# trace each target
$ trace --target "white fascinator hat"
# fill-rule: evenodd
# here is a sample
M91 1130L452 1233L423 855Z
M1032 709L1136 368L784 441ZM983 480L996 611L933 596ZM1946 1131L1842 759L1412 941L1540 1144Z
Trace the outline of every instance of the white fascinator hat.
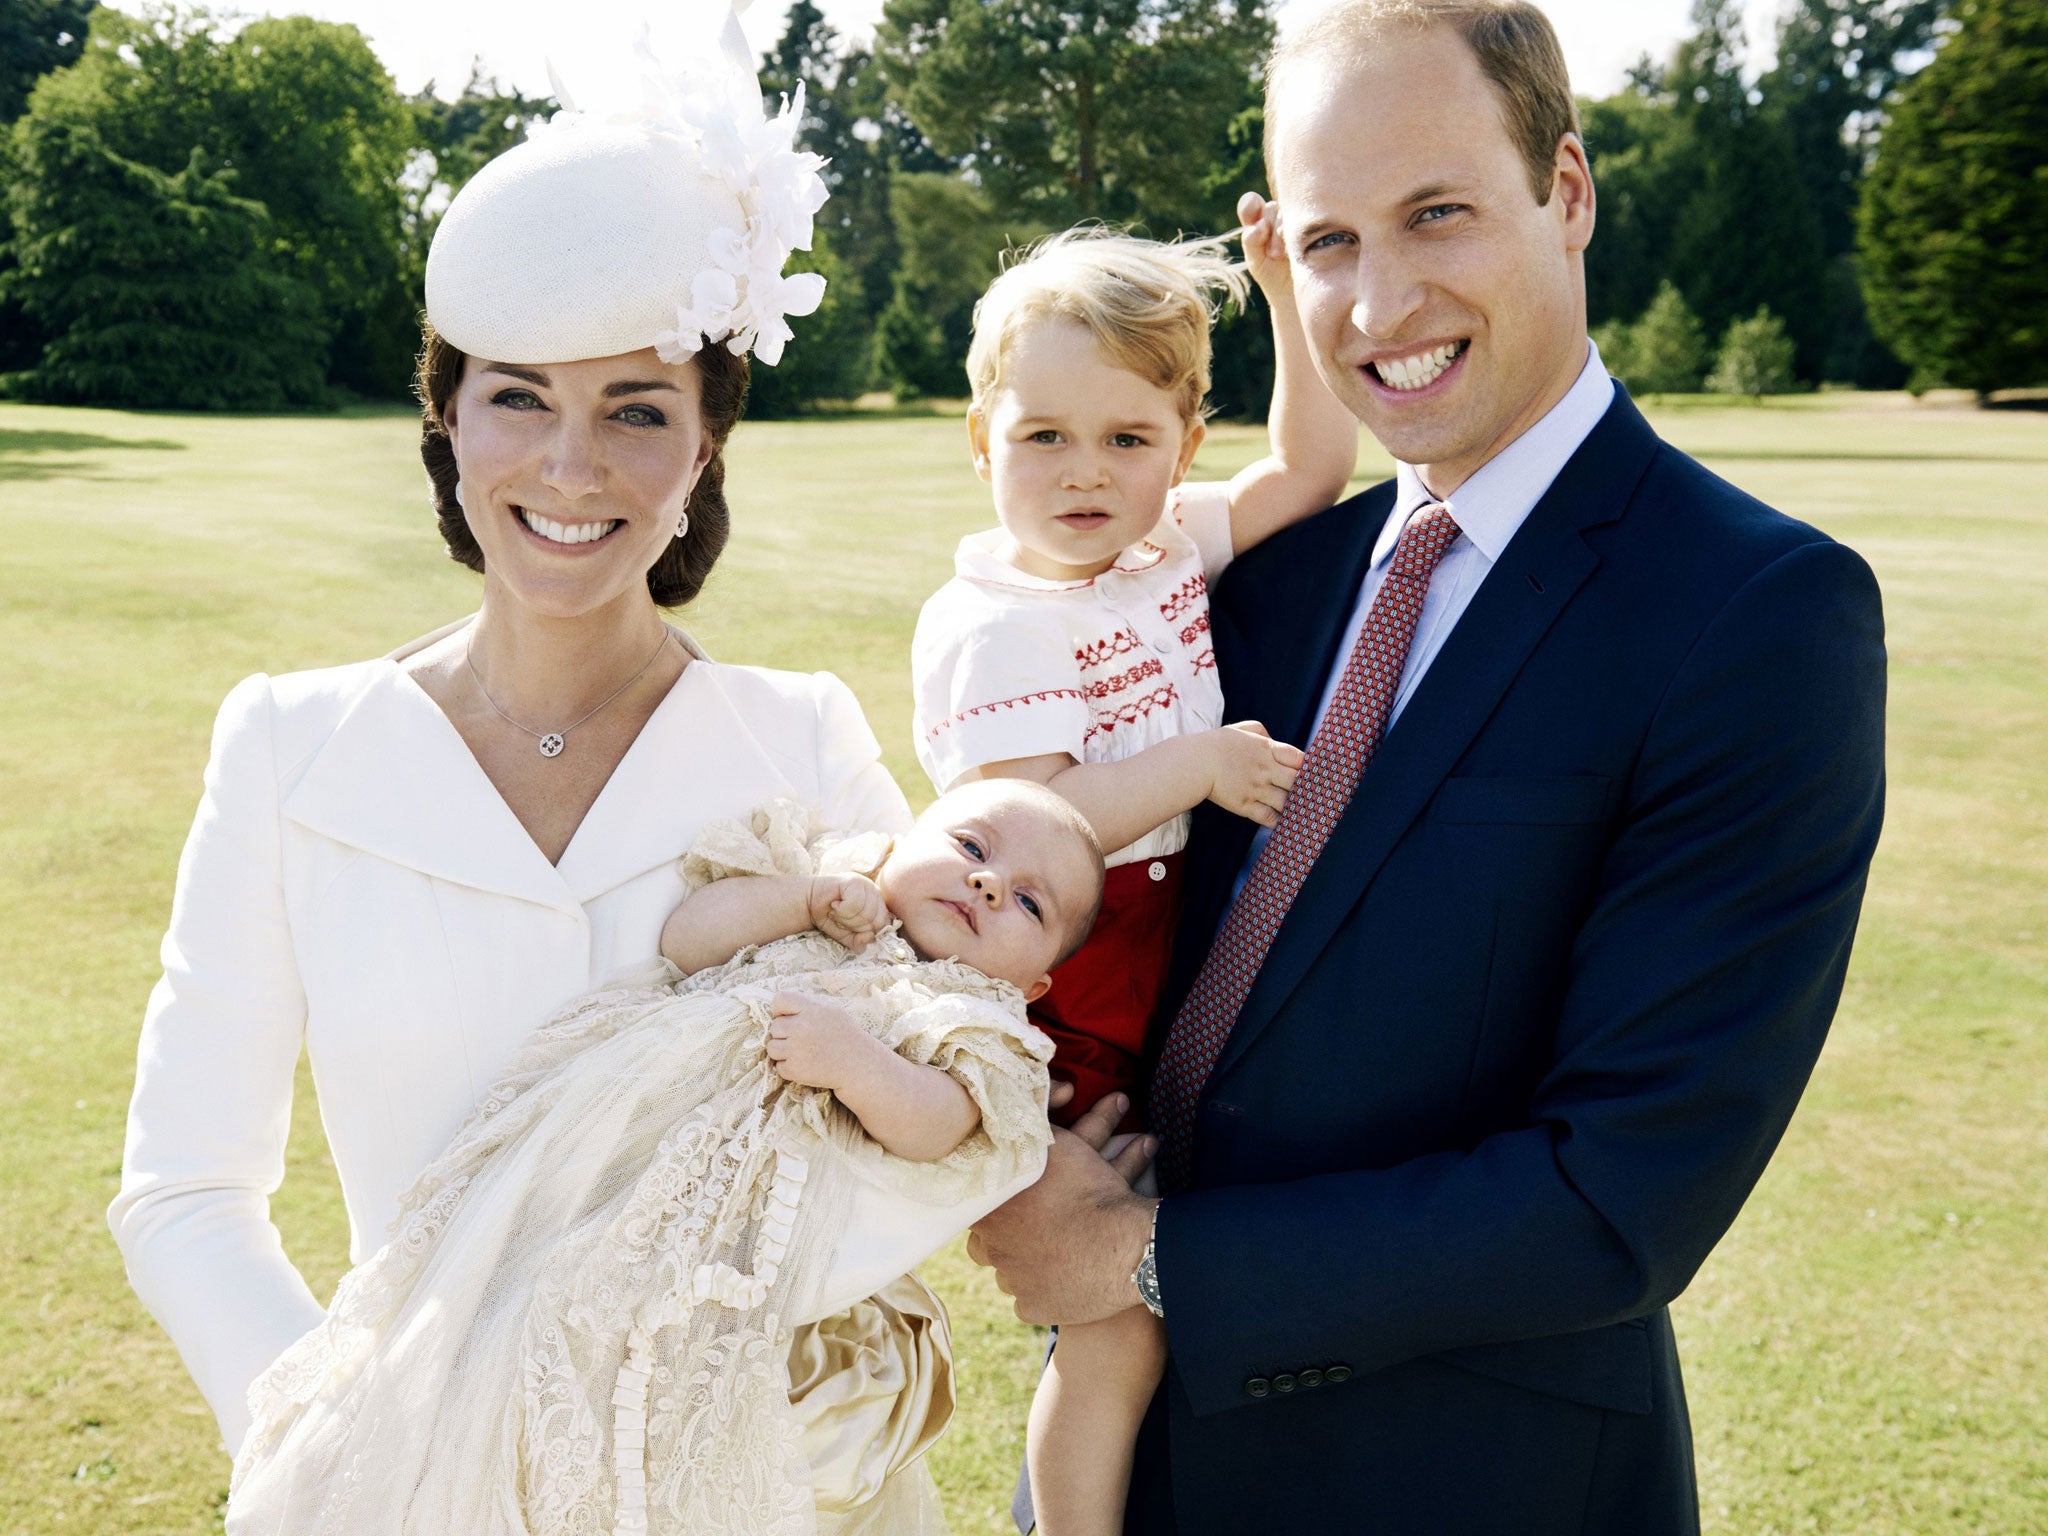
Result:
M782 275L791 251L811 246L814 216L827 197L820 157L794 148L803 110L803 87L772 117L764 110L750 47L738 23L739 2L668 60L658 59L646 33L635 53L636 71L578 102L550 68L559 111L524 142L491 161L455 196L433 239L426 270L426 312L435 331L465 354L504 362L546 364L621 354L652 346L666 362L681 362L712 343L775 365L792 335L787 319L816 311L826 284L817 274Z

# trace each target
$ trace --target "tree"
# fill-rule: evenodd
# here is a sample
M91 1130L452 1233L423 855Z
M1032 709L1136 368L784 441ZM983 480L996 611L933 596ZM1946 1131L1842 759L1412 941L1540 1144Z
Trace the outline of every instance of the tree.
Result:
M1751 317L1732 323L1724 339L1714 373L1707 386L1716 392L1743 395L1759 401L1764 395L1787 393L1794 387L1794 346L1781 321L1766 308L1761 308Z
M1874 168L1865 185L1859 223L1861 276L1876 333L1914 368L1919 383L1943 382L1979 391L2048 383L2048 159L2048 10L2037 0L1960 0L1956 29L1933 61L1896 94Z
M1256 101L1258 64L1272 43L1272 22L1261 0L888 0L875 42L894 96L939 152L971 162L975 179L999 210L1058 227L1089 218L1146 224L1155 234L1229 229L1237 187L1220 188L1215 172L1242 157L1232 127Z
M866 389L870 373L869 330L863 310L863 297L836 256L830 231L819 227L811 251L796 253L787 270L816 272L826 277L826 290L819 308L810 316L792 320L795 336L776 365L753 364L746 414L759 419L794 417L822 400L852 400Z
M24 112L32 86L44 75L75 62L83 49L89 19L98 0L0 0L0 127L13 122Z
M1705 330L1677 288L1666 281L1641 318L1630 327L1610 322L1609 340L1617 344L1616 354L1610 358L1605 344L1601 352L1611 372L1621 378L1631 391L1639 394L1690 393L1699 391L1710 360Z
M412 148L413 118L358 30L302 17L262 19L235 31L206 10L155 9L136 17L104 6L95 11L79 62L44 78L31 96L29 120L89 129L112 154L170 175L179 174L197 147L209 164L236 170L235 194L264 205L277 258L319 296L322 323L335 342L331 370L335 382L364 393L404 394L417 338L415 311L399 265L404 202L399 180Z
M968 392L964 367L974 303L999 272L1003 251L1027 245L1049 231L1042 225L1002 215L986 192L960 176L939 172L896 175L891 186L892 213L902 254L891 300L876 323L876 359L881 376L902 394L956 397Z
M35 367L10 379L10 392L48 401L193 409L262 409L318 403L324 394L325 343L316 291L273 259L271 220L261 204L234 194L232 171L207 168L198 149L175 176L118 155L89 127L32 117L20 142L23 174L10 191L19 266L7 285L51 338Z
M44 75L73 63L82 51L88 22L97 0L0 0L0 289L5 289L7 274L15 269L4 191L18 175L17 158L7 128L24 111L32 86ZM0 375L26 367L36 361L46 338L20 306L0 298Z
M1874 151L1884 98L1931 45L1948 0L1796 0L1779 25L1777 63L1758 83L1764 111L1782 126L1792 149L1792 162L1818 222L1824 262L1821 314L1826 342L1819 361L1820 377L1874 387L1896 388L1905 378L1905 368L1873 337L1854 268L1855 215L1861 182Z

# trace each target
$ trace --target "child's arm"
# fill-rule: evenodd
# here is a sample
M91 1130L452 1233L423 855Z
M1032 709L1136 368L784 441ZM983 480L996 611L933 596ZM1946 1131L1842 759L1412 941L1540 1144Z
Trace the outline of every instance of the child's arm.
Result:
M1046 784L1073 804L1088 819L1105 851L1117 851L1207 799L1269 828L1275 825L1304 757L1298 748L1271 740L1261 724L1246 722L1169 739L1114 763L1080 763L1063 753L985 764L962 778L1020 777Z
M1239 554L1291 524L1340 501L1357 459L1359 423L1317 375L1293 293L1291 269L1279 228L1279 205L1248 191L1240 200L1238 212L1245 226L1241 240L1248 264L1270 307L1277 366L1268 419L1271 454L1240 471L1230 482L1230 519L1233 551Z
M741 949L816 928L856 951L862 950L889 921L878 887L863 875L841 876L733 876L711 882L688 897L665 921L660 944L662 955L686 974L728 961Z
M892 1154L913 1161L936 1161L950 1154L980 1123L980 1112L965 1087L939 1068L911 1063L858 1025L839 1004L788 991L774 998L767 1054L784 1080L829 1090L860 1121L866 1133Z

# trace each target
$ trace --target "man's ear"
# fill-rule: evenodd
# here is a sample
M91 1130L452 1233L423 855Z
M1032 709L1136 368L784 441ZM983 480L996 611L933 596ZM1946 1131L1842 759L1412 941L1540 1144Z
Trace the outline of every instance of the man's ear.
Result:
M1552 196L1557 204L1566 239L1567 250L1573 254L1584 253L1592 240L1596 219L1596 195L1589 161L1583 144L1577 134L1567 134L1560 142L1556 162Z
M1028 1004L1035 1003L1050 991L1052 984L1050 975L1044 975L1025 990L1025 1000Z
M976 404L969 408L966 419L973 465L979 478L985 482L992 482L992 470L989 453L989 435L987 419L980 405Z

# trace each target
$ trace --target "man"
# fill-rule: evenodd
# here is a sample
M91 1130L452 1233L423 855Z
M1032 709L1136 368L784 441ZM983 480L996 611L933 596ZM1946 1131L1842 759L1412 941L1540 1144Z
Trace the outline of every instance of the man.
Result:
M1881 814L1884 659L1879 592L1854 553L1753 501L1658 440L1586 342L1583 256L1594 231L1594 190L1557 41L1540 11L1517 0L1342 0L1281 46L1267 77L1268 157L1304 323L1324 378L1401 463L1400 477L1273 539L1235 563L1211 608L1229 715L1312 744L1277 831L1199 814L1150 1123L1160 1140L1163 1203L1137 1198L1096 1151L1117 1111L1109 1104L1058 1139L1043 1182L984 1223L974 1242L1027 1321L1083 1322L1147 1300L1164 1316L1171 1364L1140 1439L1126 1531L1655 1536L1698 1529L1691 1442L1668 1306L1736 1215L1796 1106L1838 999Z

